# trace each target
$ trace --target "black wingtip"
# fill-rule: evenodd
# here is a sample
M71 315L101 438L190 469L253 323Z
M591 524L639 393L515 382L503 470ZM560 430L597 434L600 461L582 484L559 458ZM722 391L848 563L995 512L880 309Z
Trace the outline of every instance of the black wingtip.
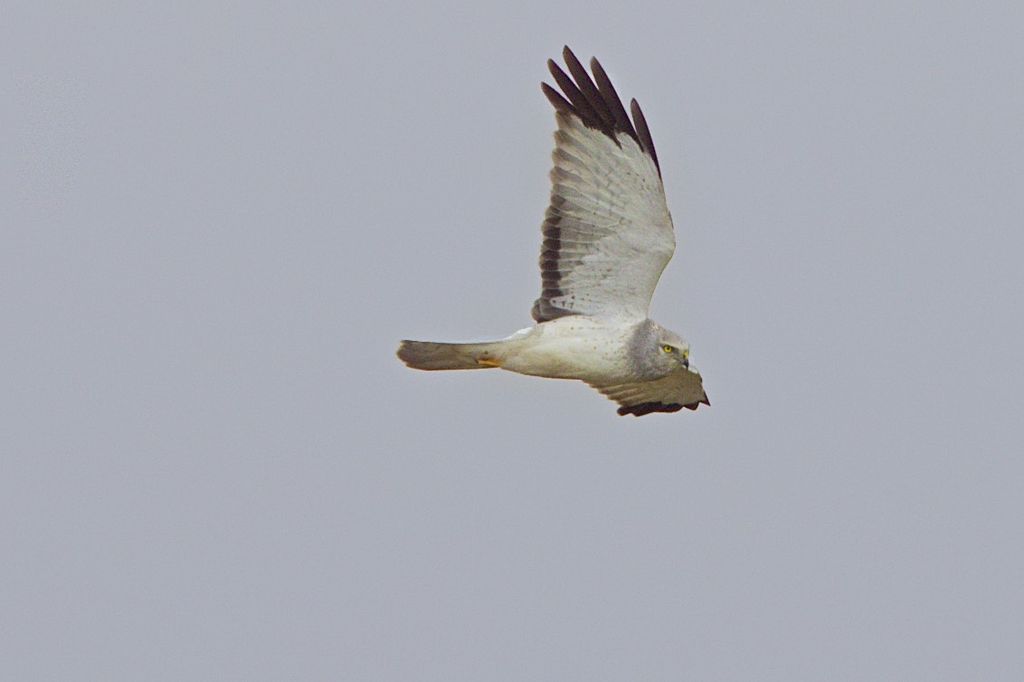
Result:
M559 92L545 82L541 82L541 87L544 94L556 111L571 115L576 115L576 111L568 101L563 98Z
M590 75L569 48L567 46L563 52L563 58L575 82L592 112L595 119L593 123L599 127L604 133L614 139L615 127L615 121L607 105Z
M599 104L593 97L598 92L581 66L578 70L574 70L574 64L579 65L574 55L570 52L566 61L573 78L568 75L552 60L548 60L549 71L567 100L571 103L574 112L586 126L600 130L614 139L614 131L605 124L598 112Z
M706 394L700 401L686 404L673 403L651 402L640 403L635 405L622 406L618 408L617 413L621 416L632 414L637 417L658 412L667 413L672 413L680 411L684 408L691 411L696 411L701 404L711 406Z
M587 72L569 46L564 45L562 55L571 77L553 60L547 60L548 68L561 93L556 101L545 88L545 94L558 111L575 115L587 127L599 130L607 135L618 144L617 134L626 134L638 143L645 153L649 155L660 173L660 167L647 123L635 99L631 103L632 121L606 73L596 58L590 58L591 77Z
M660 176L660 166L652 138L645 118L639 104L635 98L631 100L630 107L631 112L641 147L649 154L658 170Z
M618 408L617 412L620 416L624 416L628 414L638 417L657 412L672 413L677 412L683 409L684 405L675 403L671 404L667 404L659 402L647 402L629 406L623 406Z

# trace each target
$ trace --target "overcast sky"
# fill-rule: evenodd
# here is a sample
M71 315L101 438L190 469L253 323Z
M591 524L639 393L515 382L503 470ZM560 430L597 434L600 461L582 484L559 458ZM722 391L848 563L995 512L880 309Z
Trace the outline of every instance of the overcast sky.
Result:
M1024 275L1024 12L1018 2L592 3L492 3L74 3L6 2L0 13L0 383L0 678L15 680L1024 680L1024 402L1021 397ZM421 374L394 359L398 339L467 340L501 337L530 323L554 119L538 85L566 42L583 58L598 55L623 97L640 99L656 142L680 246L655 295L652 316L689 339L713 407L634 419L585 385L490 372Z

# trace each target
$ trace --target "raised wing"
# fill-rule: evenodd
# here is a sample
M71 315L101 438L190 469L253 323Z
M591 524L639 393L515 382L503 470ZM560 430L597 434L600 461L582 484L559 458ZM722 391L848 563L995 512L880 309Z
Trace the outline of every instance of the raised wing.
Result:
M637 417L656 412L676 412L685 407L690 410L696 410L700 404L710 405L699 374L686 369L681 369L660 379L646 382L609 385L590 385L622 406L618 410L619 415L632 414Z
M655 287L675 248L673 228L666 202L657 157L645 119L636 100L631 101L632 123L602 66L593 58L590 63L594 81L567 46L562 53L572 79L550 59L547 66L565 97L545 83L541 87L556 110L557 129L550 203L543 225L543 244L540 259L543 292L534 304L532 315L539 323L570 314L609 315L645 320Z

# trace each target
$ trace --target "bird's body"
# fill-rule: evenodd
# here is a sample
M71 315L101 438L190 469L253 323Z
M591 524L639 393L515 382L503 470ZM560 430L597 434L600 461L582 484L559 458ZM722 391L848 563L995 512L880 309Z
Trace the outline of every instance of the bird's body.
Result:
M595 317L574 315L561 317L518 332L507 340L508 348L500 365L504 369L522 374L544 377L582 380L588 382L614 381L627 377L629 372L628 357L631 330Z
M567 47L563 53L575 83L550 60L549 69L568 100L544 83L544 92L556 110L557 129L550 205L545 216L541 257L542 291L531 312L537 324L498 341L469 344L403 341L397 355L412 368L431 370L498 368L528 375L584 381L620 404L619 413L639 416L653 412L672 412L709 403L699 373L689 363L689 346L682 338L647 318L650 300L661 274L674 252L675 240L656 155L647 125L635 100L631 103L632 123L604 71L596 60L590 61L596 84Z

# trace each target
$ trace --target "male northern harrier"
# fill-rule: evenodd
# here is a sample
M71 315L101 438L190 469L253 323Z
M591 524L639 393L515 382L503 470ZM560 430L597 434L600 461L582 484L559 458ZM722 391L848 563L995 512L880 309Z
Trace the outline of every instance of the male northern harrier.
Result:
M425 370L498 368L533 376L582 380L621 405L617 413L640 416L655 412L673 412L709 403L698 372L690 363L688 342L648 318L649 303L661 273L673 255L675 240L656 153L648 127L636 99L631 102L632 123L602 66L593 58L590 63L593 80L567 46L562 53L572 79L551 59L547 66L565 97L544 82L541 88L557 112L550 205L545 214L541 255L542 291L531 312L537 324L498 341L462 344L402 341L397 356L410 367Z

